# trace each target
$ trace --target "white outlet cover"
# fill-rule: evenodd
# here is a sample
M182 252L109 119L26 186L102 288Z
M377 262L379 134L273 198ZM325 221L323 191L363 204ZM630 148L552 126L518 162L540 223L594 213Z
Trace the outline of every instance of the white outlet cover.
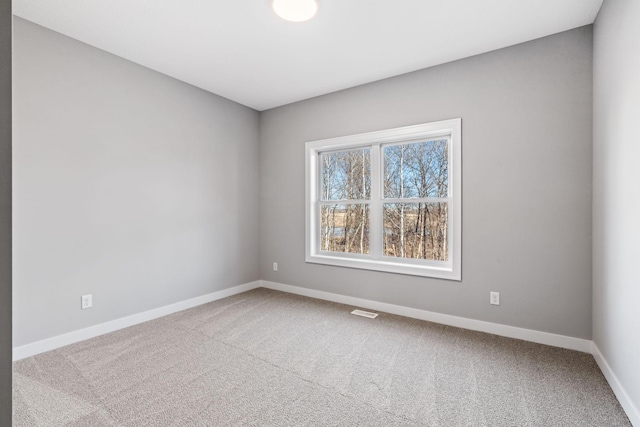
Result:
M490 304L495 305L500 305L500 293L498 292L490 292Z
M88 295L83 295L81 298L81 309L87 309L92 307L92 295L90 294Z

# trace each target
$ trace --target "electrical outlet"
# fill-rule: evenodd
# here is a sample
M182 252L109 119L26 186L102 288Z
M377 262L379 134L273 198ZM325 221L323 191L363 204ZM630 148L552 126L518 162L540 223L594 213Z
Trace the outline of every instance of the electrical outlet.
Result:
M81 298L81 309L87 309L92 307L92 295L90 294L86 295L83 295Z
M273 262L273 271L278 271L278 264L277 262Z
M494 291L490 292L490 304L495 305L500 305L500 293L498 292L492 292Z

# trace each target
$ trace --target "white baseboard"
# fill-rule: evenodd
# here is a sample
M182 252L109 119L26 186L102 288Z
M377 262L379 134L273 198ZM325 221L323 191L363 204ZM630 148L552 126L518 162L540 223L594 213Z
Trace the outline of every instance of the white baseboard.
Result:
M13 348L13 361L18 360L88 339L148 321L184 310L234 295L260 287L261 281L255 281L250 283L240 285L225 289L205 295L143 312L67 333L18 347Z
M631 399L617 377L595 343L594 341L592 344L592 353L599 367L609 384L633 426L640 427L640 411Z
M432 322L477 331L558 347L590 353L592 349L592 341L544 332L460 317L401 306L386 303L347 296L262 280L262 287L290 293L349 305Z
M465 318L353 297L262 280L258 280L198 297L71 332L22 346L13 349L13 360L15 361L141 323L214 301L261 287L309 297L392 314L513 338L584 352L592 354L634 427L640 427L640 412L627 393L596 345L593 341L532 330Z
M237 294L261 287L349 305L462 328L564 348L591 353L593 341L510 326L433 312L412 308L321 291L262 280L258 280L191 299L96 325L14 348L13 353L13 360L18 360L131 326Z

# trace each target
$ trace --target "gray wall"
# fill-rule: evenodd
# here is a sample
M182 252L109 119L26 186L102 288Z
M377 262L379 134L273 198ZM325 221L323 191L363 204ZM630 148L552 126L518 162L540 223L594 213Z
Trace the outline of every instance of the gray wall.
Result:
M258 138L259 114L255 111L20 19L14 21L14 293L14 345L17 346L259 279L258 258ZM80 310L80 296L93 293L93 309Z
M266 280L470 318L587 339L591 338L591 302L592 29L591 25L524 44L266 111L261 115L260 138L260 250L261 278ZM457 117L463 119L463 237L462 282L423 278L310 264L304 262L304 143L308 141ZM488 305L490 290L501 291L501 307ZM279 272L271 271L273 261L279 262Z
M594 26L594 126L593 227L594 231L593 254L593 319L594 341L636 406L636 410L640 410L640 265L638 257L640 250L640 172L638 161L640 157L640 129L637 124L640 117L640 51L637 46L640 41L640 3L636 0L605 0Z
M12 65L11 48L12 31L11 18L11 0L1 0L0 5L0 425L5 426L11 425L12 408L11 403L12 377L12 289L11 266L11 237L12 233L11 216L12 211L11 204L12 200L11 191L11 163L12 159L11 152L12 141L11 120L12 109L11 90Z

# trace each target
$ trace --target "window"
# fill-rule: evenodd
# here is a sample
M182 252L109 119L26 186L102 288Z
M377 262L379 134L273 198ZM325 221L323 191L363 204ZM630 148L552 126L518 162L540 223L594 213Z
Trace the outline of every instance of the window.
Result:
M461 279L461 118L444 121L311 142L306 143L306 262L457 280Z

